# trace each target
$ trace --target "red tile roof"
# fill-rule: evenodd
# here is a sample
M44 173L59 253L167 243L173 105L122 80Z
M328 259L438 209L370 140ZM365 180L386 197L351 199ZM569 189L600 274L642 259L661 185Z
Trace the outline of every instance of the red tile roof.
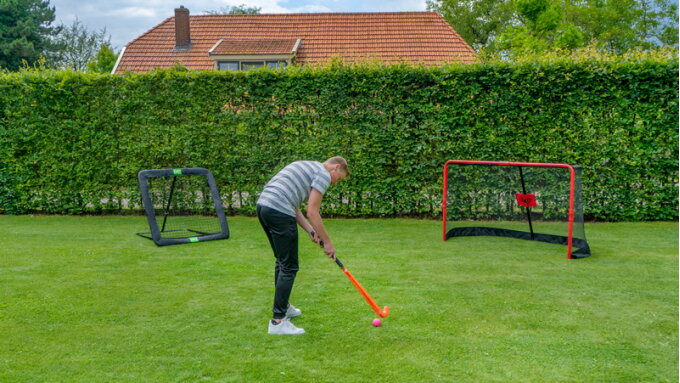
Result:
M214 70L214 62L207 53L220 39L224 39L223 44L234 44L238 41L249 40L303 40L297 52L296 62L305 65L321 63L333 57L340 56L346 61L375 60L390 63L403 62L428 65L440 65L449 61L473 62L476 58L476 53L451 27L440 14L432 12L400 12L396 13L324 13L240 15L206 15L190 16L191 45L189 50L175 50L175 17L170 17L128 44L114 73L122 73L126 71L146 72L155 68L170 67L179 62L189 69Z
M215 55L268 55L291 54L298 39L272 40L227 40L222 40L213 48L210 54Z

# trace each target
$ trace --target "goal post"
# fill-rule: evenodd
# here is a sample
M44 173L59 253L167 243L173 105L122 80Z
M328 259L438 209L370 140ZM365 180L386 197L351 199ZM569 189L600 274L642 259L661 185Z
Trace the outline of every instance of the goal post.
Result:
M585 236L581 190L581 167L572 165L547 163L450 160L445 163L443 172L442 225L442 236L444 241L450 238L469 236L494 236L515 238L567 245L567 258L582 258L590 256L590 249Z
M177 169L161 169L143 170L138 173L138 179L142 202L145 210L150 231L136 234L142 237L153 240L156 245L161 246L177 244L190 243L229 238L229 231L219 192L212 174L209 170L202 168L179 168Z

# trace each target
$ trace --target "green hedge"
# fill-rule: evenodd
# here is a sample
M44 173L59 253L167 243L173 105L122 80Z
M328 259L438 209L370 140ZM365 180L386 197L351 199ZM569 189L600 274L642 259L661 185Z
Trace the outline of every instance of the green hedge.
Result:
M678 219L678 65L676 57L614 60L560 60L519 64L493 63L431 69L402 66L303 68L235 73L164 71L116 76L44 71L0 74L0 209L6 213L118 213L140 208L135 174L142 169L177 167L206 167L214 173L229 212L253 214L256 196L268 179L285 164L296 159L323 159L337 154L348 158L353 176L330 191L323 208L326 215L357 216L439 216L442 166L447 159L467 159L571 163L584 166L584 199L587 218L602 220L669 220Z

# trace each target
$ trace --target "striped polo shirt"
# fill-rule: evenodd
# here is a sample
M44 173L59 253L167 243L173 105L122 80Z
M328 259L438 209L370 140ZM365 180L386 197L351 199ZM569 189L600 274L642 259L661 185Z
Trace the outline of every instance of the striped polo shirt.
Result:
M300 207L302 203L308 200L312 188L316 189L323 195L330 184L331 180L330 173L327 171L322 163L315 161L296 161L286 166L279 172L265 185L264 189L257 202L258 205L265 206L294 217L296 216L296 210Z

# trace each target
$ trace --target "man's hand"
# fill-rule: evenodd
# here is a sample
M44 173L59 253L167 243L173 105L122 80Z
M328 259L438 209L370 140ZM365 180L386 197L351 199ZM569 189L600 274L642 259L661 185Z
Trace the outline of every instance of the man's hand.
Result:
M321 239L315 231L310 231L309 234L312 242L317 243L315 244L320 244L321 240Z
M336 251L333 245L331 244L330 243L327 247L326 245L314 231L312 231L309 233L312 238L318 238L318 241L314 241L322 247L327 256L335 261L336 259Z
M322 245L323 249L327 256L333 260L334 262L336 259L336 251L333 245L329 243L323 243L323 241L321 241L320 245Z

